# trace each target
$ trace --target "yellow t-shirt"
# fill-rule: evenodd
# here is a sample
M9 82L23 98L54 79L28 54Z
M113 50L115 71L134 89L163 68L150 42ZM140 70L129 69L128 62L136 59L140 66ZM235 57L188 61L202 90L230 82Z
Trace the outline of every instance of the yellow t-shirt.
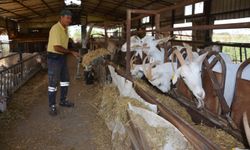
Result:
M60 54L64 54L56 51L55 51L54 47L55 45L59 45L65 48L66 49L68 49L68 43L69 39L67 31L67 28L64 28L60 22L57 23L51 27L49 34L49 38L48 42L47 51L50 52Z

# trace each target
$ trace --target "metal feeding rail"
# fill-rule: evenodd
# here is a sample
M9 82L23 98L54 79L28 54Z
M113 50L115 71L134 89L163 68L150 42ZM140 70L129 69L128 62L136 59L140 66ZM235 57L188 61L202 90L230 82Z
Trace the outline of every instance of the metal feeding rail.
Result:
M194 148L198 150L202 149L207 150L215 150L220 148L208 139L198 132L190 125L183 119L173 111L170 109L164 106L163 104L156 100L156 98L149 94L141 88L135 84L134 85L133 80L130 75L129 77L123 70L120 69L114 64L110 62L108 62L108 65L112 65L115 69L118 74L122 76L128 80L130 80L133 84L137 93L145 100L150 103L156 104L160 113L158 114L167 120L179 129L187 139L194 147Z
M35 54L37 55L34 55L11 66L2 70L0 70L0 96L7 97L8 97L12 94L27 81L35 74L41 69L41 65L37 63L38 64L34 64L31 62L34 62L34 59L40 54ZM24 68L25 64L27 64L30 63L32 64L29 68Z

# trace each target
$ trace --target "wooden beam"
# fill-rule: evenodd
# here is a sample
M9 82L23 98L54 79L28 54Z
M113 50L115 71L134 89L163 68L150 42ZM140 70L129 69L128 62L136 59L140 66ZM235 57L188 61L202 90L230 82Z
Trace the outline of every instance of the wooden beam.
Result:
M40 1L42 1L45 6L46 4L46 6L51 12L55 12L54 11L48 4L48 3L43 0Z
M96 6L91 12L92 13L94 13L96 11L103 1L104 0L99 0L99 2Z
M17 16L25 19L26 18L28 17L26 17L21 15L9 10L5 9L1 7L0 8L0 9L6 12L13 14Z
M21 2L17 0L15 0L13 1L19 4L27 9L31 11L35 14L39 16L43 16L37 12L29 7L25 5Z
M127 0L123 0L122 2L118 3L116 7L115 7L109 12L104 15L108 15L112 13L113 15L115 13L117 9L123 5L123 4L127 2Z

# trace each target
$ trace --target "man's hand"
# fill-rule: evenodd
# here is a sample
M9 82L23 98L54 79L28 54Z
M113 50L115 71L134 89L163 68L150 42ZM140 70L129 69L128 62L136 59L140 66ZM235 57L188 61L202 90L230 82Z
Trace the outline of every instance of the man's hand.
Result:
M72 51L71 50L71 54L76 57L78 57L76 58L80 57L80 54L78 52Z

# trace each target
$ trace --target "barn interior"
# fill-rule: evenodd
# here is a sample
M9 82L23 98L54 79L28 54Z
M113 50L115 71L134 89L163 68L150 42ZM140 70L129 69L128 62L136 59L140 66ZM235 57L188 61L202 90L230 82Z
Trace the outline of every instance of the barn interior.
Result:
M102 150L111 149L131 150L194 149L250 149L250 103L249 99L250 75L250 0L139 0L135 1L131 0L0 0L0 149L7 150L18 149L22 150L37 149L83 150L92 149ZM67 28L67 34L69 38L68 50L80 53L77 57L70 54L66 54L70 80L68 99L76 104L73 108L60 107L57 103L58 115L54 116L49 116L48 97L48 58L47 48L51 27L60 20L60 12L65 9L70 10L72 14L72 22ZM59 103L60 88L58 86L57 101Z

